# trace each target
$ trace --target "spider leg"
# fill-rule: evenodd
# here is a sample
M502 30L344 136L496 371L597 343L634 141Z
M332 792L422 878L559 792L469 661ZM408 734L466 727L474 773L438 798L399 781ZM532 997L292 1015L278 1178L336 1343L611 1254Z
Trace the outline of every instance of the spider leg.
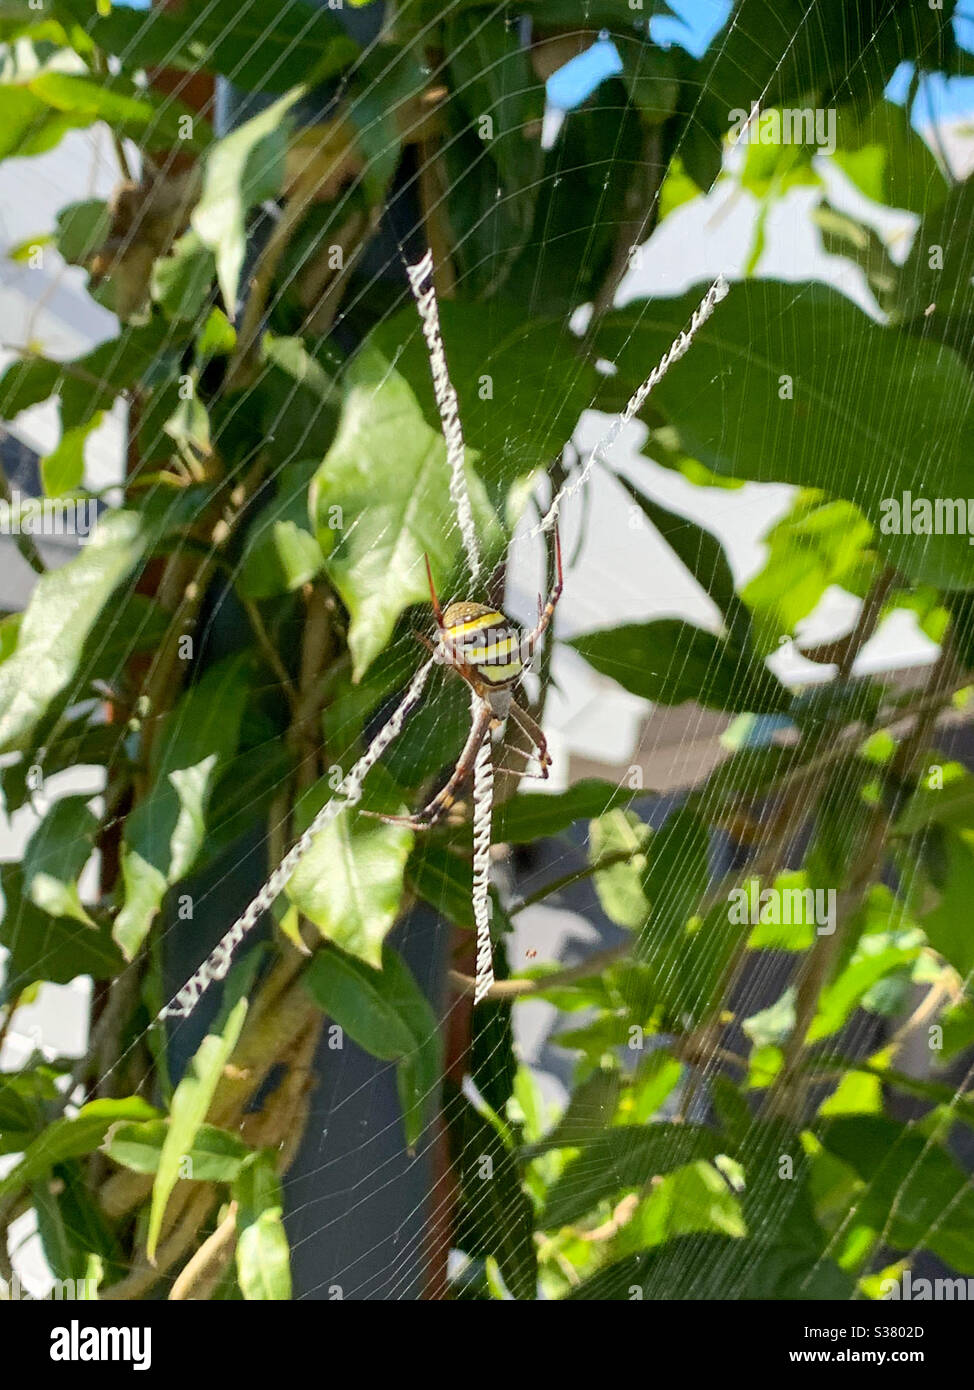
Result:
M444 628L443 613L435 588L428 555L424 555L431 597L431 603L438 627L442 630Z
M548 780L549 774L547 768L537 771L526 770L522 767L511 767L499 762L494 768L495 774L507 774L518 777L519 781L534 780L544 781Z
M549 625L563 590L563 570L560 537L557 525L554 527L555 574L555 583L546 602L540 612L538 622L535 628L523 638L524 653L522 658L526 663L531 657L537 644Z
M394 824L406 825L416 829L429 829L440 821L453 806L457 789L470 774L480 747L490 730L494 717L489 705L482 703L472 721L470 731L460 756L448 781L426 806L411 815L395 816L365 811L361 813Z
M541 769L539 773L533 775L543 780L548 779L548 770L551 764L551 757L548 751L547 740L541 728L537 723L516 701L512 700L509 709L509 715L528 737L537 751L537 758Z

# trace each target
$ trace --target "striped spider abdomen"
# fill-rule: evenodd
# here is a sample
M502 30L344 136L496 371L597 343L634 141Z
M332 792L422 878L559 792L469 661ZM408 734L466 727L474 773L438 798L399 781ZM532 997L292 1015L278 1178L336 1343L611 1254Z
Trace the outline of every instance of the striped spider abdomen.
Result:
M440 641L451 664L464 667L488 688L503 689L513 684L524 670L521 652L522 632L498 610L473 602L458 602L448 606L443 615L443 625L439 631Z

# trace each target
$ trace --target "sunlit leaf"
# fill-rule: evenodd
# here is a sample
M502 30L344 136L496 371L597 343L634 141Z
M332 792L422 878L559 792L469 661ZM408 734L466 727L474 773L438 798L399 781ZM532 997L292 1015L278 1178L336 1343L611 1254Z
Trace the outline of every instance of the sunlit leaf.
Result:
M182 1173L185 1156L191 1152L198 1133L205 1119L224 1068L238 1040L247 1011L247 999L240 999L233 1008L221 1032L208 1034L191 1060L172 1096L168 1131L164 1139L153 1186L146 1242L148 1257L153 1259L170 1195Z

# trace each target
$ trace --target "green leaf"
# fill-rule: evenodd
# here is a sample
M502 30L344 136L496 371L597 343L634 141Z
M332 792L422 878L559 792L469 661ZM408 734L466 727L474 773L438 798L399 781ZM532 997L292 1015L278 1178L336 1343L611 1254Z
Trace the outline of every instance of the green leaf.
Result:
M738 1200L730 1190L726 1180L716 1166L699 1160L659 1179L620 1233L615 1252L619 1255L660 1245L668 1240L696 1233L720 1233L741 1239L747 1234Z
M750 126L748 142L744 145L745 161L740 177L741 185L759 199L764 200L781 196L792 188L818 185L822 182L812 167L813 146L765 142L759 138L761 128L759 124ZM776 111L767 113L772 122L781 119L781 112ZM762 213L768 211L765 203Z
M925 69L937 68L954 48L948 15L938 10L917 11L908 25L899 10L877 0L862 0L853 6L837 0L822 11L813 37L809 10L802 0L740 0L693 73L694 94L709 125L726 130L729 110L748 108L759 93L762 108L801 105L829 108L841 99L878 100L899 63L916 57Z
M628 804L634 795L632 789L591 777L575 783L563 793L522 793L494 808L494 843L524 844L560 833L577 821L601 816L616 806Z
M237 1136L214 1126L203 1124L197 1130L191 1146L179 1159L182 1166L181 1176L197 1181L225 1182L235 1180L251 1151ZM120 1123L112 1126L101 1147L104 1153L118 1164L143 1174L155 1174L159 1168L171 1123L164 1119L154 1119L137 1123Z
M302 463L284 466L278 479L276 495L255 519L249 531L240 565L238 588L246 598L264 599L295 590L314 578L324 564L322 549L310 528L307 494L309 474L316 464Z
M571 1301L627 1301L633 1298L633 1289L639 1289L645 1300L847 1300L853 1296L854 1280L831 1261L806 1250L713 1234L677 1237L656 1249L611 1263L568 1294Z
M950 833L946 839L946 871L942 894L936 906L920 916L920 922L932 947L959 972L963 980L968 980L974 970L974 935L971 931L971 905L974 900L974 852L969 831L962 834Z
M321 1009L336 1021L357 1044L372 1055L385 1060L396 1060L417 1046L417 1039L402 1009L402 999L406 994L419 994L415 981L399 955L386 945L382 953L382 968L375 969L359 960L327 947L319 951L302 977L305 986Z
M56 497L78 490L83 485L85 466L85 447L90 434L101 424L102 412L98 411L83 424L64 429L58 444L52 452L41 459L41 478L45 496Z
M260 1212L255 1219L240 1230L236 1248L237 1272L241 1290L245 1299L290 1301L291 1297L290 1254L280 1206Z
M880 1076L866 1072L849 1070L842 1077L834 1092L819 1106L818 1115L824 1118L855 1114L880 1114L883 1109L883 1086Z
M913 127L906 107L884 100L873 107L863 116L856 106L841 107L836 115L837 149L831 158L859 190L877 203L925 214L942 202L947 195L948 185L936 160L926 143Z
M755 1013L743 1021L742 1028L746 1035L758 1050L779 1045L790 1035L794 1028L796 1019L795 1000L796 992L794 986L788 986L775 1003Z
M52 807L31 838L24 852L23 871L25 890L34 904L52 916L72 918L90 927L95 926L80 899L78 881L82 871L94 851L99 819L87 808L88 797L80 795L63 798Z
M514 1092L518 1070L512 1015L512 1001L499 999L484 999L473 1012L469 1058L470 1079L478 1094L496 1114L505 1114L507 1104ZM496 978L505 978L510 974L505 940L494 942L493 955Z
M116 338L102 343L84 356L63 364L29 354L11 364L0 378L0 416L11 421L18 413L56 394L60 397L62 429L66 431L86 424L97 412L110 409L118 395L132 386L155 365L165 349L169 326L158 315L144 324L129 326Z
M590 832L589 862L593 864L611 855L626 853L632 857L626 862L620 862L594 874L594 884L602 909L612 921L631 930L639 930L647 923L651 909L645 886L646 854L651 838L652 830L634 813L617 808L591 823Z
M395 740L383 759L383 765L400 786L419 789L432 779L443 781L455 765L470 729L470 689L445 666L435 668L427 684L422 702L410 716L407 737ZM355 684L350 677L336 693L342 704L334 715L345 720L346 737L354 732L347 723L349 716L377 709L379 701L367 702L368 687L379 690L396 670L401 673L401 680L386 687L383 693L387 696L401 689L413 674L420 650L414 640L391 647L378 658L361 683ZM462 826L441 825L441 836L462 836ZM360 724L354 735L360 740L366 729ZM325 724L336 723L328 711Z
M569 642L595 669L617 681L629 692L658 704L678 705L692 699L710 708L759 713L783 713L789 708L790 699L784 687L762 664L728 642L681 620L663 619L643 624L629 624L587 633Z
M858 506L842 500L824 500L818 491L801 491L787 514L763 537L769 552L764 567L745 585L741 596L753 613L756 645L763 655L776 650L782 638L795 633L798 623L813 611L831 584L864 594L871 579L873 526L863 515Z
M812 1044L839 1031L855 1009L876 984L918 959L923 937L918 933L899 933L900 940L891 939L890 934L863 935L849 964L820 993L816 1015L808 1034L807 1043Z
M398 1062L399 1098L402 1104L407 1145L412 1150L420 1138L436 1103L442 1066L442 1045L435 1015L407 965L395 951L385 945L382 952L382 967L378 969L328 947L318 952L302 979L317 1004L363 1049L381 1059Z
M469 856L464 857L421 839L414 848L407 865L407 876L410 887L439 913L455 925L470 928L474 926L472 903L472 868ZM495 930L505 932L512 930L510 921L493 888L490 890L491 917Z
M655 1175L667 1173L698 1159L713 1159L725 1146L715 1132L696 1125L660 1124L613 1128L582 1144L571 1143L581 1151L566 1167L548 1193L546 1204L538 1219L542 1229L550 1230L582 1220L604 1199L614 1197L627 1189L644 1187ZM536 1148L543 1149L548 1146L544 1143Z
M735 752L717 767L707 780L700 794L702 805L712 808L715 800L730 797L734 800L755 798L795 768L799 761L794 749L772 745L765 747L744 747Z
M148 21L143 11L116 4L105 14L90 0L68 0L68 6L100 49L119 57L129 67L167 67L193 72L203 69L228 77L237 88L265 92L282 92L301 82L324 81L354 59L360 48L345 31L333 14L295 0L284 9L272 0L251 0L243 6L236 0L188 0L177 14L159 12Z
M148 1259L153 1260L170 1194L180 1177L184 1156L190 1152L206 1116L224 1068L238 1040L247 1010L247 999L240 999L233 1008L221 1033L206 1035L174 1092L170 1106L169 1128L164 1140L152 1192L146 1244Z
M644 1023L657 1009L666 1023L684 1028L689 1020L702 1017L719 1002L713 996L720 987L730 957L747 932L729 922L726 902L717 904L700 920L698 914L709 880L707 827L688 805L674 811L651 837L623 812L614 812L593 836L603 853L611 845L637 851L631 859L599 874L598 889L604 910L619 924L640 933L635 949L636 959L617 968L616 993L627 1005L627 1016L618 1016L620 1042L627 1042L629 1023ZM578 1035L558 1035L565 1046L585 1045ZM591 1045L600 1046L597 1033Z
M506 211L525 238L530 231L540 183L542 164L541 127L545 106L545 87L533 70L530 54L516 29L504 23L485 23L482 13L460 12L445 16L443 39L449 62L454 102L462 109L460 119L469 122L479 139L489 128L490 136L482 140L484 154L496 167Z
M695 911L709 883L708 854L709 843L706 823L694 812L686 807L672 812L650 841L643 880L645 890L652 904L650 940L642 945L651 952L679 934Z
M473 1256L494 1256L504 1283L514 1298L534 1301L537 1297L537 1262L531 1201L523 1190L520 1168L507 1129L496 1116L478 1113L463 1095L452 1096L447 1109L451 1146L460 1179L461 1199L453 1232L454 1244Z
M974 777L958 762L944 762L939 760L939 755L933 755L914 792L909 798L896 818L895 831L901 835L912 835L931 825L948 825L961 832L969 828L974 817Z
M608 210L625 208L633 179L645 166L645 131L635 108L625 100L623 84L615 79L603 83L582 107L567 114L556 141L544 158L534 222L528 239L509 272L502 260L506 245L522 246L518 228L501 216L505 203L495 198L496 179L476 135L446 153L451 178L450 219L457 232L457 251L464 272L461 283L490 288L503 276L504 297L517 306L530 305L535 313L558 315L560 339L569 350L575 345L566 327L572 310L594 298L609 272L619 235L618 218ZM554 411L565 382L575 382L575 373L553 371L544 391L545 408ZM481 184L472 186L478 157L484 172ZM579 28L578 7L565 23L570 30ZM551 351L551 336L547 346L539 339L539 352ZM553 447L559 454L567 433ZM596 359L586 352L584 362L588 366Z
M214 357L228 357L233 353L237 340L236 331L220 308L212 308L207 316L197 339L197 354L200 364Z
M0 89L0 160L14 156L25 157L43 153L56 146L69 129L88 126L94 118L78 113L68 114L55 110L38 94L25 85L1 84Z
M196 321L209 304L212 282L216 273L216 261L212 249L204 244L197 231L189 230L175 242L169 254L154 261L150 276L151 297L172 321Z
M623 64L622 80L633 104L638 110L644 125L653 126L661 123L674 113L679 95L678 61L673 53L648 40L640 44L628 42L622 47L621 55Z
M20 412L48 399L57 388L61 373L60 363L31 355L26 355L8 366L0 379L0 416L7 421L13 420Z
M349 645L357 681L387 645L400 614L413 603L428 602L429 592L423 556L428 554L436 581L445 587L458 554L460 539L453 517L445 445L441 433L427 425L409 385L374 348L365 347L350 366L344 380L344 403L338 432L312 486L311 502L329 576L350 612ZM499 550L500 536L475 475L468 467L468 481L483 550L488 561ZM329 525L329 510L339 507L344 529L336 534Z
M294 752L280 740L270 748L264 741L256 746L241 746L236 755L226 766L213 791L208 810L206 840L203 855L197 867L204 862L212 863L246 833L251 832L264 822L281 787L290 777L294 768Z
M249 694L251 658L246 652L220 661L183 695L168 718L157 744L157 759L150 791L126 819L122 850L123 904L114 924L114 938L130 960L142 944L167 889L190 871L204 846L208 805L215 785L237 747L243 712Z
M407 827L364 816L356 809L345 809L316 835L311 845L286 887L287 898L317 926L322 937L378 969L382 959L382 944L398 915L402 895L404 870L413 841L413 832ZM369 792L374 798L378 793L382 806L372 802L376 809L390 810L403 804L390 780L377 769L370 775ZM335 794L325 777L313 790L301 807L302 816L308 818Z
M414 119L414 113L428 82L428 74L419 61L416 51L384 45L377 49L367 50L355 66L346 107L349 121L355 128L355 143L364 163L360 177L363 194L373 208L382 208L401 157L403 129Z
M3 920L0 924L0 943L11 953L6 961L0 1000L10 1000L36 980L63 984L85 974L100 980L115 978L126 964L113 941L107 924L93 928L69 917L54 917L34 904L24 891L21 867L12 864L0 866L0 879L4 900Z
M75 680L87 639L112 595L144 557L156 533L148 517L128 510L102 516L85 548L67 564L39 578L23 618L16 650L0 667L0 751L26 747L33 730L58 697L67 693Z
M908 1126L877 1116L838 1117L823 1128L820 1136L826 1148L851 1166L866 1185L856 1199L856 1220L883 1232L884 1242L896 1249L913 1251L917 1246L929 1249L961 1274L974 1274L974 1192L970 1190L968 1176L941 1147Z
M854 501L880 533L876 540L889 560L911 578L958 588L974 584L974 553L965 535L884 534L880 503L916 491L916 458L938 457L937 495L965 497L974 436L971 406L974 384L961 359L938 343L921 342L875 323L842 294L820 285L795 286L764 280L738 284L695 339L692 351L669 372L652 394L652 403L678 431L682 447L712 470L736 477L821 488ZM611 380L613 395L634 390L688 320L700 297L694 290L682 299L632 305L607 317L597 337L599 351L618 368ZM783 376L791 380L792 399L781 398Z
M587 1143L600 1137L609 1127L615 1115L622 1087L620 1073L617 1069L599 1068L577 1086L570 1096L569 1101L554 1130L543 1140L545 1147L571 1147Z
M16 648L22 619L22 613L10 613L0 620L0 662L6 661Z
M97 1100L84 1104L75 1116L55 1120L28 1146L19 1162L0 1182L0 1200L17 1192L28 1183L48 1172L55 1164L90 1153L100 1146L112 1125L120 1121L142 1121L156 1117L159 1112L139 1097L130 1097L122 1100Z
M295 590L312 580L321 568L323 561L320 547L309 531L297 519L270 519L254 536L254 548L248 550L239 581L241 592L252 598L265 598Z
M100 199L90 199L69 204L57 213L57 231L55 239L58 251L69 264L84 266L95 250L103 246L109 234L112 218L106 202Z
M259 412L259 430L265 435L264 444L269 458L278 466L294 465L296 471L303 470L309 459L317 463L333 438L337 424L340 397L333 374L335 369L334 352L325 341L315 344L298 337L281 337L266 331L261 344L262 368L258 384L252 388L254 408ZM345 523L340 510L322 519L321 546L325 554L331 549L335 536L324 534L324 530L340 530ZM245 430L241 439L241 449L250 449L251 431Z
M58 1100L57 1071L42 1065L12 1073L4 1073L0 1088L0 1132L4 1137L4 1152L21 1152L26 1144L14 1149L6 1147L11 1131L32 1136L32 1132L43 1128L45 1103Z
M862 270L881 310L890 314L895 311L901 275L900 267L892 258L886 243L875 228L833 207L824 199L813 211L812 217L821 234L823 248L828 255L843 257L853 262Z
M970 344L971 340L970 317L974 310L974 291L969 244L963 231L974 214L974 177L968 177L964 182L953 186L941 204L927 211L916 231L909 256L903 266L898 285L897 308L901 317L917 320L919 331L929 335L932 326L940 326L939 334L971 363ZM953 490L938 488L941 496L954 496Z
M812 899L806 898L805 893L814 891L808 874L801 870L777 875L765 890L770 894L761 904L761 882L751 878L744 887L733 891L737 906L732 909L735 917L742 915L752 924L747 946L751 950L780 950L803 951L813 944L816 936L816 914ZM739 908L746 909L739 915Z
M204 118L173 97L159 95L121 75L107 76L96 79L52 70L48 70L31 79L27 85L30 92L76 125L86 125L98 120L106 121L120 136L129 136L146 151L165 150L175 146L188 150L202 150L210 138L209 126ZM183 139L182 118L188 118L191 135Z
M279 194L283 182L289 123L285 118L302 94L302 88L290 92L214 144L207 154L201 196L191 216L191 224L203 243L215 255L217 276L226 309L232 319L236 309L239 280L245 257L246 217L252 207Z
M506 500L509 486L547 464L571 436L582 413L592 405L600 379L590 362L579 360L576 341L559 319L528 316L519 307L494 299L486 316L482 304L444 300L439 307L444 345L468 449L478 451L477 471L498 511ZM440 426L425 343L413 309L409 309L379 324L368 338L407 380L430 428L439 433Z
M234 1197L237 1203L237 1232L236 1259L238 1281L245 1300L289 1301L292 1295L289 1248L282 1218L283 1200L280 1182L275 1171L273 1153L266 1152L253 1156L244 1166L234 1185Z
M110 1230L84 1190L77 1164L61 1164L51 1173L31 1183L31 1201L45 1258L55 1279L74 1280L74 1298L84 1301L89 1293L86 1281L90 1261L99 1257L93 1253L100 1247L107 1253L112 1252L114 1244Z

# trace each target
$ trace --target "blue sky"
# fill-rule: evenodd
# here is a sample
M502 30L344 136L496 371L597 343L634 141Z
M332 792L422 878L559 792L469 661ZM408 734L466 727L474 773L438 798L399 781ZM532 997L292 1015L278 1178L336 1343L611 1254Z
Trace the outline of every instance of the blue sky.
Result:
M650 21L650 34L662 45L678 44L697 56L702 55L726 21L732 9L732 0L668 0L674 15L654 15ZM607 41L593 47L570 64L570 69L556 75L554 91L549 83L549 98L557 105L567 108L580 103L599 83L621 66L612 44ZM932 111L938 121L974 115L974 76L948 79L935 75L924 80L919 98L915 105L914 123L919 126L928 125ZM954 30L960 46L974 53L974 0L966 0L954 15ZM905 101L912 74L912 65L904 62L894 75L887 89L888 98L900 105Z

